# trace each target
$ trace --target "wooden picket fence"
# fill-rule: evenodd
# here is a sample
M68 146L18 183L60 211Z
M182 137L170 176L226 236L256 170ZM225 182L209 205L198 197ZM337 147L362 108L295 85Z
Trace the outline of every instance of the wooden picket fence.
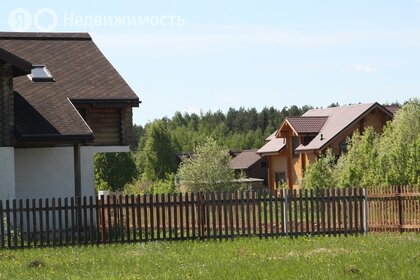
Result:
M293 191L283 190L273 193L268 191L258 192L246 191L242 192L197 193L154 195L91 197L54 199L0 201L0 217L4 217L4 221L0 226L0 238L1 248L23 248L91 244L138 242L157 240L231 239L243 236L256 236L263 238L284 236L295 237L303 235L342 235L363 233L367 233L367 202L366 191L362 189L333 189L331 190L305 190Z
M420 231L420 186L396 186L392 187L361 189L302 190L296 191L283 190L273 193L266 191L257 191L152 195L122 196L12 200L0 201L0 217L4 218L0 225L0 248L23 248L115 243L140 242L159 240L230 239L246 236L256 236L262 238L286 236L293 237L304 235L341 235L365 233L369 231Z
M278 236L297 236L307 234L347 234L363 231L363 203L364 199L363 190L349 189L350 190L310 191L299 191L291 192L283 190L277 193L265 192L235 192L165 195L154 195L131 197L124 196L114 197L108 197L102 203L101 218L99 224L104 242L114 242L112 229L120 226L120 231L131 232L144 232L144 238L152 240L212 239L233 238L239 236L257 236L261 237Z
M370 188L368 197L369 201L369 221L368 226L371 231L397 231L401 232L406 231L420 231L420 186L388 186L386 187L380 187Z

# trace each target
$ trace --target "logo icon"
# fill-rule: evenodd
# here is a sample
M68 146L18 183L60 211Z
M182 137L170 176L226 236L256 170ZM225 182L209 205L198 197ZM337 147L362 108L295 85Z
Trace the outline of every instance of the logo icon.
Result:
M43 8L38 10L32 15L28 10L21 8L17 8L9 14L8 22L11 29L17 32L23 32L29 30L33 25L38 31L45 32L51 31L56 28L58 20L57 14L51 9L47 8Z
M14 10L9 14L8 21L9 25L14 31L19 32L27 31L31 26L33 21L31 13L27 10L22 8L18 8Z
M40 31L45 32L51 31L55 29L57 25L57 21L58 21L56 13L52 10L47 8L42 8L37 11L34 16L34 25L36 29Z

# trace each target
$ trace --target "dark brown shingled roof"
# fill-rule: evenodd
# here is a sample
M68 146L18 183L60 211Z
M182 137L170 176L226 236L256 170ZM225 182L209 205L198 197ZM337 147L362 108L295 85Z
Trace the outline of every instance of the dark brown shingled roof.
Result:
M257 152L257 150L245 150L240 153L234 158L231 161L230 165L232 169L247 169L257 162L261 159L261 157Z
M394 115L395 115L395 114L400 108L399 106L391 105L385 105L387 106L383 106Z
M303 133L317 133L321 130L328 118L328 116L314 116L308 117L302 116L300 117L287 117L286 120L298 134Z
M14 79L14 88L29 105L45 119L57 132L56 136L69 137L73 136L91 138L92 132L73 105L72 101L83 102L90 102L97 101L122 103L132 106L138 106L139 99L128 85L101 52L87 33L28 33L0 32L0 47L13 54L35 65L39 64L46 65L56 82L32 82L28 77L24 76ZM22 135L29 134L26 127L17 125L16 129ZM14 115L28 113L18 108Z

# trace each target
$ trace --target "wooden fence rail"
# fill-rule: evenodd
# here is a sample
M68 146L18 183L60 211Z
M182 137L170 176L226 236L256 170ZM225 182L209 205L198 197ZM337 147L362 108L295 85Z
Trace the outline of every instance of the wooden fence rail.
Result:
M355 234L369 231L420 231L420 190L418 186L394 186L396 187L370 188L368 196L365 189L343 189L291 191L283 190L277 193L263 192L186 193L182 194L130 196L121 196L19 200L0 201L0 217L4 218L0 225L0 248L21 248L91 244L142 242L152 240L219 239L230 239L242 236L256 236L263 238L285 236L296 237L302 235L326 235Z
M0 201L0 217L4 218L0 226L0 248L20 248L90 244L141 242L155 240L231 239L242 236L256 236L263 238L284 236L295 237L302 235L342 235L363 233L367 233L367 202L365 189L333 189L316 191L309 190L270 192L250 192L188 193L180 194L94 197Z
M369 193L368 197L369 201L369 229L373 231L420 231L420 186L388 186L386 187L378 187L369 189Z

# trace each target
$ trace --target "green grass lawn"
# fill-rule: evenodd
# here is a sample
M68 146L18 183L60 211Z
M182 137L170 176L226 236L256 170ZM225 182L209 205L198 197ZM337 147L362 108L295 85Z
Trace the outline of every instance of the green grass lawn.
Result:
M263 240L243 238L232 241L161 242L137 244L58 248L44 249L6 250L0 251L0 279L420 279L420 234L393 235L387 234L370 234L369 236L347 237L326 237L290 239L284 238Z

